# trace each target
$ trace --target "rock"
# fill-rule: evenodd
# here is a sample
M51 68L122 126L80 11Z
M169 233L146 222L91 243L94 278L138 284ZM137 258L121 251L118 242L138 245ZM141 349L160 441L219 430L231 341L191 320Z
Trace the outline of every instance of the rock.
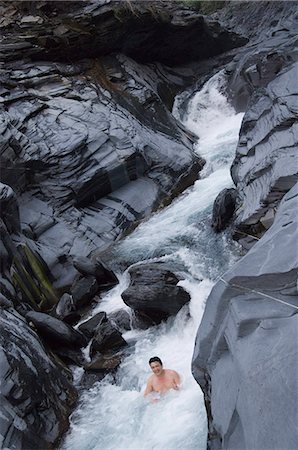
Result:
M77 395L71 381L71 375L63 366L56 363L50 358L35 332L29 327L22 317L15 312L0 309L0 363L1 367L0 378L0 433L1 447L13 449L20 448L55 448L68 426L68 418L74 406Z
M298 396L297 385L297 340L292 337L297 336L298 322L298 296L297 285L298 263L297 240L298 218L297 213L298 183L284 197L278 209L273 225L245 256L217 282L208 299L202 321L198 331L192 365L193 374L204 392L209 424L209 433L208 444L210 449L221 448L224 441L226 450L237 448L246 449L270 448L274 450L294 448L298 438L298 431L292 420L297 412Z
M15 193L11 187L0 182L0 209L3 220L7 228L10 233L19 233L21 229L20 224L20 220L18 202L17 197Z
M82 391L85 391L90 389L96 383L100 381L105 377L107 373L103 371L98 371L94 372L84 372L84 373L80 381L80 385L79 386Z
M131 329L131 324L133 319L131 315L128 311L123 309L119 309L119 310L112 312L114 313L109 314L108 318L115 327L121 332L127 331Z
M68 348L64 348L59 346L55 348L55 353L64 363L74 365L81 367L85 364L85 360L83 355L80 349L75 350L75 349Z
M80 279L72 286L71 291L73 302L76 308L81 307L91 302L95 295L98 291L98 284L95 277L91 276L89 276Z
M73 299L71 295L67 293L65 293L60 299L54 311L55 317L67 323L71 324L75 323L80 319L80 315L76 312L76 308Z
M70 325L66 324L60 320L49 315L32 311L32 312L27 313L26 317L27 321L32 321L40 336L44 339L47 344L53 348L60 347L60 346L74 348L79 348L87 345L87 340L84 335L77 331L73 329Z
M2 294L0 292L0 307L4 309L7 309L13 307L13 303Z
M223 231L231 220L235 211L237 195L237 190L233 189L225 189L219 193L215 200L213 205L212 222L212 226L216 232Z
M159 322L176 313L190 300L189 294L181 287L176 285L180 279L167 268L166 265L158 263L151 263L149 264L141 264L137 266L133 266L129 271L131 278L130 285L121 295L126 304L136 311L144 314L155 322Z
M108 270L99 260L94 263L89 259L84 257L81 257L74 259L73 264L74 266L82 275L93 276L98 280L99 285L104 285L108 286L113 285L119 283L117 278L112 271Z
M257 234L259 229L265 231L261 221L270 209L276 208L285 193L290 190L298 179L298 158L295 149L298 143L298 127L296 122L295 101L298 92L296 80L297 66L293 65L279 73L267 86L255 94L249 108L244 117L235 159L232 166L231 172L240 197L240 206L237 210L236 223L238 229Z
M80 325L79 324L78 330L82 333L89 339L91 339L99 326L108 320L105 312L99 312L88 320Z
M90 351L90 356L92 357L97 353L95 352L105 353L110 350L114 350L122 347L126 345L126 341L123 338L120 332L108 321L99 325L97 328L91 344Z
M116 2L95 3L88 1L72 6L65 3L63 10L53 6L48 7L48 11L38 10L34 16L23 11L14 17L14 21L10 25L10 35L2 44L2 61L7 61L19 59L23 57L39 60L67 60L76 61L80 59L101 57L107 54L118 52L123 53L142 63L157 61L170 66L176 66L195 60L202 60L243 44L248 41L244 37L222 27L219 21L210 19L190 10L181 3L150 2L136 1L131 4L122 1ZM30 34L26 41L22 41L19 27L30 26ZM40 26L40 21L44 19L46 26ZM193 42L189 47L189 40ZM83 32L84 39L81 38Z
M120 365L121 361L122 354L118 352L119 353L114 353L106 354L102 355L97 353L90 363L85 366L85 371L108 372L114 370Z

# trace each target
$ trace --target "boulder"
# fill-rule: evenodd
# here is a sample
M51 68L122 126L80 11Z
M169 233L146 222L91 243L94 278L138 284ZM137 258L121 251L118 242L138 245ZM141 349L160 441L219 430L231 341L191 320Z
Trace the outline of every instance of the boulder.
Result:
M63 347L79 348L87 345L87 338L81 333L75 330L69 325L58 319L51 316L47 314L32 311L26 314L26 318L28 322L32 322L40 335L50 347L54 348L62 346Z
M106 353L103 355L97 353L92 359L90 363L84 366L86 371L97 372L108 372L114 370L120 365L122 357L122 353L116 352L118 353L114 353L113 352L109 353Z
M298 264L297 239L298 219L297 212L298 184L284 196L277 212L273 225L244 257L218 281L207 300L206 307L197 336L192 365L193 374L203 390L209 423L208 445L210 449L224 448L230 450L237 448L250 450L263 448L292 450L298 440L298 432L295 422L298 400L297 380L298 296L297 286Z
M86 276L90 275L96 278L99 285L103 285L108 286L113 285L118 283L118 280L114 273L106 268L103 263L99 261L93 262L88 258L84 257L78 257L73 260L74 267L82 274Z
M213 229L217 232L224 230L231 220L235 211L237 195L237 190L233 189L225 189L219 193L214 202L213 206L212 221L212 225Z
M167 268L165 264L154 263L142 264L133 266L129 271L131 279L129 286L121 295L126 304L136 311L147 316L155 322L159 322L176 313L190 300L189 294L181 287L176 285L180 279Z
M71 293L74 305L77 309L85 305L90 303L98 291L98 284L94 276L89 276L82 278L75 282L71 289Z
M127 331L131 329L132 328L131 326L133 319L131 315L127 310L123 309L119 309L109 314L108 318L115 327L121 332Z
M18 202L16 194L10 186L0 183L0 209L2 217L7 228L10 233L19 233L21 229Z
M97 328L102 324L108 320L105 312L99 312L88 320L79 325L78 330L82 333L89 339L93 337L95 333Z
M72 324L76 323L80 318L80 315L76 312L76 308L73 299L71 295L67 293L65 293L60 299L53 313L55 317L67 323Z
M80 349L75 349L64 347L56 346L54 352L55 350L55 353L65 364L70 365L68 364L75 365L81 367L85 364L85 359Z
M93 357L97 352L104 353L108 351L118 349L126 345L126 341L123 338L120 332L108 321L106 321L99 325L97 328L91 344L90 351L90 356Z
M72 384L71 374L63 366L58 364L50 358L36 333L31 329L20 315L13 310L9 311L0 309L0 364L1 368L0 377L0 439L2 448L17 449L24 448L37 449L56 448L61 437L68 427L68 417L74 407L77 396L76 391Z

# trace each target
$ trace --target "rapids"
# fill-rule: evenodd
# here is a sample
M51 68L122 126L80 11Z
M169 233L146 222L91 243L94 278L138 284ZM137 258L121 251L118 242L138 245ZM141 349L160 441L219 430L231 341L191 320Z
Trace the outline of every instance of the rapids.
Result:
M216 279L239 257L237 245L229 240L225 233L215 235L210 226L213 201L221 190L232 185L229 168L234 156L243 114L237 114L228 103L224 94L225 80L224 72L219 72L206 83L200 91L196 93L188 103L187 112L182 115L183 93L176 98L173 113L178 120L182 117L184 125L199 137L194 150L207 160L200 179L169 206L143 223L129 236L115 245L113 251L113 268L118 272L119 284L107 294L91 314L104 310L109 313L120 308L127 308L121 298L121 293L129 284L128 268L134 263L153 261L167 261L177 263L185 279L179 283L191 294L190 304L182 309L175 318L171 318L165 323L147 330L133 330L124 334L124 338L131 344L131 352L122 362L115 379L109 376L82 394L79 405L71 418L71 428L62 446L62 450L154 450L202 450L206 448L207 423L202 392L191 374L191 361L196 332L202 316L206 299ZM141 396L150 373L147 359L156 355L161 358L165 367L177 370L183 379L180 392L171 391L156 404L150 404ZM79 368L74 374L78 381L81 374Z

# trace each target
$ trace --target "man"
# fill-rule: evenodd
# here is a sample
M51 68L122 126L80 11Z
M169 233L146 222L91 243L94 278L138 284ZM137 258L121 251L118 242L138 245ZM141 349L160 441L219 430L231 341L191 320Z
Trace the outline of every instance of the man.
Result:
M153 373L149 379L148 378L147 386L144 393L144 397L145 397L152 393L163 394L169 390L172 389L178 390L181 382L180 376L176 371L168 369L164 369L161 359L158 357L153 357L149 359L149 364ZM153 401L157 401L156 397Z

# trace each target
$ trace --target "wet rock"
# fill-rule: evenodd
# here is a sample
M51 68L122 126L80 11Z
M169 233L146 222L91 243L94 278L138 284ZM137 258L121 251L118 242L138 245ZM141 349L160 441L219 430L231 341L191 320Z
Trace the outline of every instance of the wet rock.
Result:
M7 309L13 307L13 303L8 299L1 293L0 294L0 308Z
M65 293L60 299L54 311L54 313L55 317L67 323L71 324L75 323L80 319L80 315L76 312L76 307L74 303L73 299L71 295L67 293Z
M108 320L105 312L99 312L90 319L85 322L84 322L78 327L79 331L85 335L88 339L91 339L99 326Z
M142 63L157 61L174 67L190 61L206 59L227 50L244 44L248 39L222 27L219 21L212 20L184 7L183 3L150 2L136 1L131 4L122 1L114 2L100 2L96 3L88 1L72 6L65 2L63 10L53 6L37 10L35 14L27 14L22 11L14 16L14 20L10 24L10 39L5 40L1 45L2 57L4 61L25 57L37 60L76 60L89 57L93 58L116 52L124 53ZM30 34L25 41L20 38L19 28L30 28ZM42 19L46 22L46 27L40 25ZM194 44L189 47L189 39Z
M251 231L253 235L255 230L262 229L262 220L270 209L276 208L283 196L288 192L298 179L298 159L296 149L298 142L298 128L296 120L295 104L298 91L296 80L297 66L291 65L276 76L274 80L269 83L265 90L259 91L255 94L249 108L244 117L235 159L232 166L231 173L238 190L240 199L240 206L237 210L236 223L240 230Z
M106 353L103 355L97 353L95 357L93 357L91 362L85 366L85 371L108 372L114 370L119 366L121 362L122 354L120 353L112 353L108 354Z
M126 341L123 338L120 332L108 321L99 325L96 330L94 337L91 344L90 351L90 356L93 357L97 352L104 353L112 349L114 350L122 347L126 345Z
M74 267L83 275L88 276L94 276L97 280L100 285L107 285L105 286L113 285L119 283L117 278L112 271L108 270L104 265L104 264L97 260L94 264L89 258L79 257L81 258L76 258L73 262Z
M21 229L20 224L20 220L18 202L17 197L15 193L11 187L0 182L0 209L2 218L7 228L10 233L19 233Z
M132 267L129 271L131 278L130 285L121 295L125 303L133 309L140 313L143 313L155 322L159 322L164 319L177 313L190 299L189 294L181 287L176 285L180 279L167 268L165 264L151 263Z
M219 193L216 198L213 205L212 222L212 226L216 232L223 231L231 220L235 211L237 195L237 191L234 189L225 189Z
M67 428L69 415L72 411L76 400L76 391L72 385L71 376L62 365L56 365L46 352L40 340L34 331L29 327L22 317L15 312L0 309L0 363L1 367L0 378L0 430L1 447L6 448L54 448Z
M198 331L192 365L193 374L203 390L209 423L209 448L221 448L224 441L227 449L242 448L250 449L254 448L293 449L298 438L297 429L289 419L295 416L298 402L297 383L297 342L298 318L298 294L297 285L298 263L297 240L298 218L297 213L298 183L284 197L277 211L273 225L245 256L217 282L208 299L202 321ZM259 414L266 408L266 414Z
M37 330L39 335L43 338L48 345L54 348L58 346L73 347L79 348L85 346L88 342L85 336L79 332L75 330L69 325L58 319L46 314L32 311L32 312L27 313L26 317L27 321L33 322L33 323Z
M55 353L64 363L74 365L81 367L85 364L85 360L83 355L80 349L73 349L65 347L60 347L60 346L55 348Z
M95 295L98 291L98 284L95 277L91 276L89 276L80 279L72 286L71 291L73 302L76 308L81 307L91 302Z
M123 309L119 309L119 310L113 312L113 313L109 314L108 318L115 327L121 332L127 331L131 329L132 328L131 326L133 319L130 313L127 311Z
M100 381L106 376L106 372L102 371L91 372L89 371L87 372L85 371L80 381L80 389L84 391L90 389L96 383Z

